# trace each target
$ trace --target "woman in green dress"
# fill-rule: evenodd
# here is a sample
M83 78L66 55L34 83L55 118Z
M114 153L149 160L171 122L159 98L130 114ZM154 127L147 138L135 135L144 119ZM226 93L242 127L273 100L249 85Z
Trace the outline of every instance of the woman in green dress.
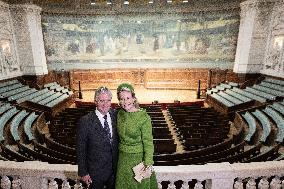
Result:
M117 126L119 137L119 157L117 169L115 189L157 189L158 187L156 176L154 172L152 173L150 178L146 178L139 182L134 179L134 173L132 168L143 161L145 170L153 165L153 155L154 151L152 130L151 119L144 109L140 109L135 96L134 89L130 84L124 83L117 88L117 92L119 103L121 107L117 113Z

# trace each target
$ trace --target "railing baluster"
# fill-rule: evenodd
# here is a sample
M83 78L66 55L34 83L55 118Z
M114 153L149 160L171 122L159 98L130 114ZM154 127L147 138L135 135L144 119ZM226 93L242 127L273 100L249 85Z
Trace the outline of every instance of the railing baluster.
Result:
M203 186L201 181L197 181L197 182L194 187L194 189L203 189Z
M82 182L81 184L79 180L76 180L76 184L74 185L74 189L83 189Z
M168 189L176 189L176 187L174 183L175 182L170 180L169 182L170 182L168 186Z
M12 183L12 189L21 189L21 181L18 177L14 177Z
M161 189L162 189L162 186L161 182L158 182L158 188Z
M263 177L260 181L258 185L258 189L269 189L269 183L266 177Z
M66 180L64 180L62 185L62 189L71 189L71 187L68 181Z
M281 181L279 177L277 176L275 176L272 180L270 184L270 189L281 189Z
M189 189L189 187L188 180L185 181L184 180L181 188L182 189Z
M48 189L58 189L58 185L56 181L53 179L49 182Z
M5 175L6 176L2 176L1 183L1 185L0 185L2 189L10 189L11 187L11 182L7 176Z
M48 182L48 179L47 178L43 178L41 182L41 189L48 189L48 184L49 186Z
M256 189L256 183L254 178L250 178L247 183L246 185L246 189Z
M243 189L243 182L241 178L237 178L237 179L234 184L233 188L236 189Z
M158 188L160 189L164 188L162 186L163 179L158 177L157 176Z

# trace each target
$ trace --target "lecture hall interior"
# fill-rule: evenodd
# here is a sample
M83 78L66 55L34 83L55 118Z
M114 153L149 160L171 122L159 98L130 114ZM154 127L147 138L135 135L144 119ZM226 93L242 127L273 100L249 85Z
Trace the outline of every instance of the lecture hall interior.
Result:
M284 0L0 0L0 189L86 189L86 185L78 178L76 160L76 123L79 118L95 109L94 92L99 86L107 86L113 93L112 108L118 108L116 89L119 84L126 82L133 85L141 108L145 109L152 120L154 149L154 165L159 189L284 189L284 14Z

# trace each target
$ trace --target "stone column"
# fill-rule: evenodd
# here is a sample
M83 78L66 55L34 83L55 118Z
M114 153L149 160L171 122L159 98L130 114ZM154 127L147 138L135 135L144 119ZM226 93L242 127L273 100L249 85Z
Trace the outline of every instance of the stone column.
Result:
M17 49L20 62L23 71L23 75L43 75L48 73L45 54L43 38L41 23L41 8L37 6L30 4L20 4L16 5L10 5L11 14L15 31Z
M259 73L261 69L264 62L266 46L268 35L268 29L272 11L275 3L280 0L248 0L241 3L240 25L239 30L238 41L235 59L234 72L239 73Z

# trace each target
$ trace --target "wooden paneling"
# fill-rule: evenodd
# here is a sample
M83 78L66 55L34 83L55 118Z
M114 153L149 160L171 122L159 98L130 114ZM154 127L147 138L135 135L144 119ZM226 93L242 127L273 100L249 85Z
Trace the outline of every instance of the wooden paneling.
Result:
M71 81L71 85L73 89L78 90L79 86L79 81L81 81L81 90L93 90L101 86L106 86L112 89L116 89L117 86L123 82L128 82L137 86L143 86L149 89L182 89L197 90L198 86L198 80L201 80L201 89L205 89L207 86L208 69L111 69L107 70L75 70L70 73Z

